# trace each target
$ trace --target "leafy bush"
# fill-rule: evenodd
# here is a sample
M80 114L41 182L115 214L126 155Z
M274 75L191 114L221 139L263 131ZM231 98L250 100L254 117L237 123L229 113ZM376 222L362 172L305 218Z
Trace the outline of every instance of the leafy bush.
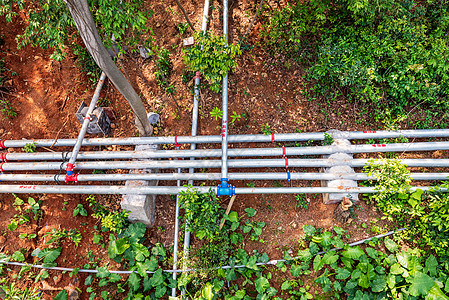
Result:
M73 30L75 25L68 10L67 5L61 0L40 0L34 2L27 7L28 17L28 24L23 34L17 37L18 46L19 48L29 44L40 47L43 49L55 49L51 57L56 60L62 60L64 56L64 49L72 37ZM106 1L94 0L89 0L89 5L93 16L96 22L100 36L105 38L104 42L106 47L110 47L117 42L120 50L122 45L135 46L141 34L149 30L146 23L151 11L141 9L143 2L142 0L123 1L117 0ZM24 6L22 0L1 0L0 16L5 14L9 22L15 14L12 3L17 3L21 10ZM114 35L116 41L112 41L111 36Z
M385 217L392 221L397 221L399 225L409 227L402 235L418 245L428 247L432 250L442 259L446 260L449 256L448 244L449 236L449 195L440 191L439 186L433 191L424 192L419 189L412 191L410 184L411 180L409 172L404 165L401 165L398 159L383 160L379 161L372 161L364 169L370 174L376 176L377 180L375 187L380 192L369 196L370 200L373 200L380 211L384 213ZM447 188L448 184L443 184L441 188Z
M222 78L228 74L228 72L233 71L237 68L237 63L235 59L237 55L241 55L241 52L239 44L227 44L225 36L219 36L206 32L194 33L195 41L196 41L195 45L185 51L184 57L184 61L188 69L195 72L199 71L204 78L209 82L211 91L220 92Z
M352 99L357 98L374 105L383 105L392 109L396 115L410 105L420 104L424 107L435 109L447 109L448 105L447 97L449 93L449 38L446 33L449 29L449 3L433 1L421 2L411 0L399 2L394 0L374 1L345 0L333 1L324 1L310 0L300 1L272 13L271 18L264 26L262 33L266 47L273 52L289 56L308 65L308 76L314 83L313 91L333 99L336 92L342 92Z
M344 294L350 299L449 299L441 289L449 290L449 283L447 279L448 269L444 270L435 257L422 255L422 251L418 249L401 250L395 242L387 237L382 242L376 239L371 240L366 247L342 245L341 235L344 231L340 228L334 228L336 235L331 232L322 232L309 225L304 226L306 248L299 249L297 260L291 267L290 272L293 277L311 274L312 269L316 273L315 282L321 286L326 296L335 299L341 299ZM281 289L286 290L290 288L289 282L282 284ZM331 251L332 247L344 248L341 251ZM384 247L388 252L378 251Z

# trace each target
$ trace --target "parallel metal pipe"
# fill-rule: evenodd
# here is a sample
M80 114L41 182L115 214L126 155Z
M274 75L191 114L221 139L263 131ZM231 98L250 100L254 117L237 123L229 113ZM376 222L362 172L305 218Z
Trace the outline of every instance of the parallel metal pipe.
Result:
M227 156L232 157L242 157L285 156L321 155L336 153L361 153L394 152L428 151L441 150L449 150L449 142L419 142L417 143L373 144L375 145L367 144L360 145L340 146L336 145L311 147L259 148L236 148L227 150ZM191 150L166 150L144 151L112 151L80 152L77 159L98 159L102 160L107 159L121 159L172 158L194 158L221 157L222 153L222 149L207 149L195 150L195 144L192 144ZM26 161L49 160L62 160L65 155L63 152L38 152L36 153L5 153L4 160L9 161ZM71 158L71 153L66 156Z
M228 119L228 73L223 77L222 86L222 131L221 129L222 140L221 145L222 143L221 151L222 149L221 158L222 162L221 167L222 185L223 183L226 185L228 180L227 176L228 172ZM223 33L225 37L227 44L228 42L228 0L223 0Z
M92 120L91 115L92 114L100 95L100 93L106 78L106 73L102 72L99 80L94 94L87 111L82 126L75 144L70 157L69 161L67 165L67 175L69 176L73 175L73 167L82 144L82 142L86 133L91 120Z
M388 131L367 131L345 132L340 132L339 135L333 134L334 138L357 139L372 139L406 137L410 138L449 137L449 129L430 129L428 130L410 130ZM228 143L257 142L294 142L314 140L324 140L325 136L323 131L315 133L289 133L269 135L258 134L250 135L228 135ZM140 137L118 138L106 138L84 139L82 145L87 146L129 145L150 144L175 144L175 136L168 137ZM56 140L50 139L26 139L22 140L0 140L0 149L4 148L17 147L21 148L28 144L35 143L37 147L64 146L74 146L77 139L60 139ZM181 136L177 137L178 144L205 143L221 143L222 135L216 136Z
M195 77L194 94L193 106L192 119L192 135L194 138L197 134L198 116L199 107L200 87L200 73L198 72ZM210 5L209 0L205 0L204 7L202 22L202 27L201 29L203 33L206 33L209 16L209 7ZM190 232L188 229L188 223L185 227L184 244L184 260L187 261L188 255L188 250L190 243ZM196 147L196 144L192 142L190 149L195 151ZM175 297L176 295L176 290L174 287L172 290L172 296ZM194 168L189 168L189 173L192 174L194 173ZM178 229L175 229L175 235L178 237L179 233ZM189 185L193 185L193 180L189 180ZM185 288L182 291L183 296L185 293ZM190 160L194 160L194 157L190 157ZM176 271L173 278L176 279ZM177 208L179 211L178 201L177 203ZM203 49L203 46L200 47Z
M188 187L147 186L134 187L126 186L83 186L79 185L73 186L51 185L0 185L0 193L21 193L74 194L132 194L141 195L146 194L169 195L176 195L183 191L188 191ZM322 193L376 193L379 191L372 187L337 188L323 187L282 187L278 188L235 188L235 194L299 194ZM423 186L425 187L411 187L412 191L419 189L426 191L436 189L443 192L447 192L446 188ZM211 190L216 191L216 187L206 186L195 187L201 193L206 193Z
M101 170L122 169L166 169L189 168L221 168L221 160L205 160L187 161L169 160L167 161L112 161L90 162L80 162L75 166L75 170L93 170L97 169ZM295 167L305 167L309 168L326 167L330 167L338 165L345 165L353 167L363 167L371 160L367 159L339 160L327 159L288 159L288 165L290 168ZM229 168L256 168L285 167L285 159L233 159L228 161ZM52 162L16 163L7 163L0 164L3 171L16 171L59 170L62 163ZM449 167L449 159L402 159L401 163L410 167ZM66 164L63 162L62 167L64 168Z
M203 181L208 180L221 180L221 173L197 173L193 174L187 173L152 173L150 174L79 174L76 180L80 182L99 181L116 181L139 180L154 180L175 181L188 180L193 182L193 180ZM285 172L277 173L267 173L260 172L256 173L228 173L229 180L336 180L340 179L353 180L376 180L375 176L368 176L364 173L341 174L323 173L302 173L290 172L290 174ZM20 181L39 182L64 181L64 175L38 174L0 174L0 181L16 182ZM413 180L449 180L449 173L411 173L410 175Z

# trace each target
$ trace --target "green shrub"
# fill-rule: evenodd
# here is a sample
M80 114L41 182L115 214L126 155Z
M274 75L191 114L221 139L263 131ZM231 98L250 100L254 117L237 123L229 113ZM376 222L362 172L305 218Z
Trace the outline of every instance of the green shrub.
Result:
M195 40L195 45L185 51L184 56L184 61L188 69L189 70L194 72L199 71L203 77L210 83L210 89L216 92L220 92L222 78L230 72L235 70L238 66L235 59L237 55L241 55L241 52L239 44L227 44L225 36L219 36L212 34L209 32L205 33L202 32L194 34Z
M382 105L391 108L396 115L409 106L419 105L426 108L444 110L448 108L449 80L449 38L447 34L449 27L449 3L433 1L421 2L410 0L401 2L392 0L375 1L341 0L335 2L310 0L300 1L272 13L270 21L266 22L262 31L265 46L273 52L286 55L304 63L308 69L307 74L313 85L313 91L333 100L336 90L353 99L360 99L374 106Z

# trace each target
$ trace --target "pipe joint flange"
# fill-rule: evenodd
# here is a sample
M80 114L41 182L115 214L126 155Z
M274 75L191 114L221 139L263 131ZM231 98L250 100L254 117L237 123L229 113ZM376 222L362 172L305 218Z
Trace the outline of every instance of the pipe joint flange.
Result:
M67 163L66 170L66 175L70 177L71 176L73 176L74 166L75 165L71 163Z
M79 174L74 174L76 175L71 174L73 175L67 175L65 176L65 180L66 184L68 182L73 182L78 183L78 179L77 178Z
M228 183L228 179L222 179L221 182L221 184L217 186L217 196L227 195L228 196L234 196L235 194L235 186L232 185Z

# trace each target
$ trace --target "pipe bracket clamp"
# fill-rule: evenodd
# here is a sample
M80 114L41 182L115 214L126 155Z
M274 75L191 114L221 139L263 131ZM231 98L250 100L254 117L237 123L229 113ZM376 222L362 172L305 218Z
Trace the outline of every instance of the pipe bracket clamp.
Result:
M232 185L228 183L227 179L222 179L222 180L221 184L217 186L217 196L227 195L228 196L234 196L235 194L235 186Z

